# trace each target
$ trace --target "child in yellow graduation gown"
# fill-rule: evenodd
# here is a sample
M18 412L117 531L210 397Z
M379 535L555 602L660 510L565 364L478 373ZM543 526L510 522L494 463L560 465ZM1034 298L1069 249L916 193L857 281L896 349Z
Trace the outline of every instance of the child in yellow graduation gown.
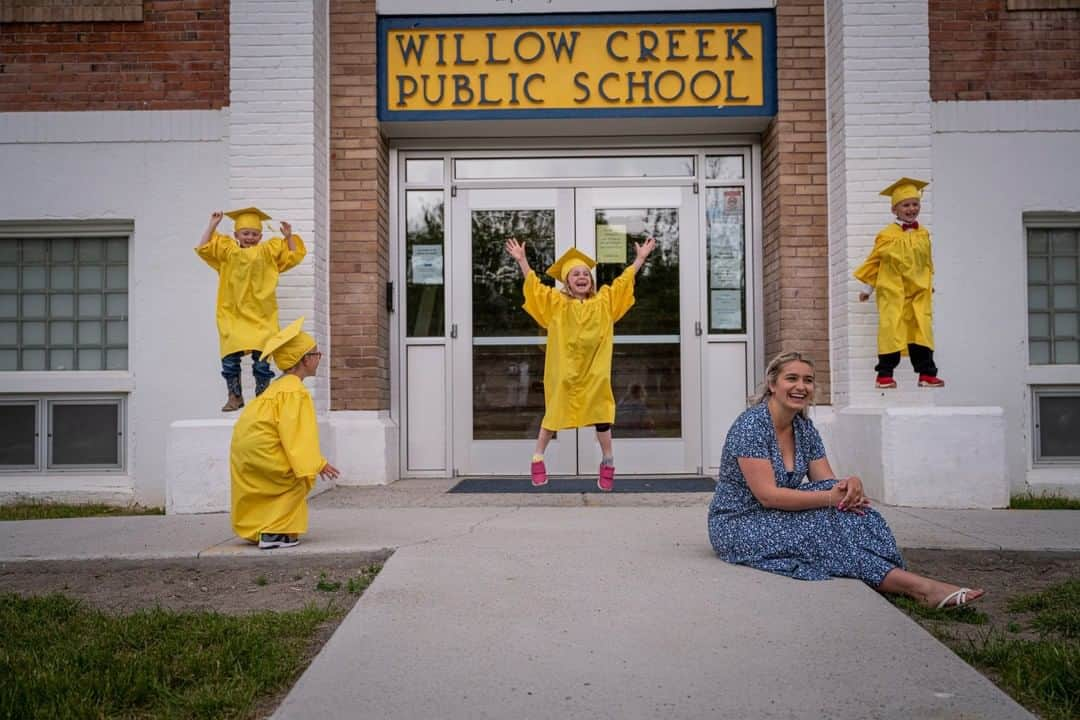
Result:
M222 412L234 411L244 407L240 378L241 359L248 351L252 354L256 396L261 395L274 376L260 350L278 329L278 308L276 294L279 274L297 266L307 253L301 237L293 234L289 223L281 222L282 237L275 237L262 244L262 221L271 217L257 208L251 207L224 213L234 220L234 239L215 232L223 214L219 211L213 213L195 253L219 273L216 312L222 368L221 373L226 382L228 397Z
M634 305L634 278L657 243L652 237L642 244L635 243L636 258L611 285L596 289L591 270L597 263L572 247L545 271L564 285L561 291L542 284L526 260L524 244L511 237L506 243L506 250L517 262L524 276L525 309L547 332L544 378L545 409L531 466L532 485L543 486L548 480L543 455L556 430L594 425L603 455L598 475L598 487L605 492L614 488L614 464L611 427L615 417L615 405L611 382L614 324Z
M878 233L871 253L860 267L855 270L854 276L875 292L879 315L877 377L874 385L881 390L898 387L893 375L902 355L909 355L921 387L943 387L944 381L939 378L933 355L932 309L933 267L930 232L917 221L921 206L922 189L929 183L904 177L879 193L890 198L896 220ZM859 294L860 301L868 300L871 292L865 291Z
M299 534L307 532L308 521L306 497L313 486L317 474L330 479L338 478L339 472L320 453L316 414L312 398L302 383L304 379L315 375L321 358L315 340L302 331L302 317L269 339L263 350L263 357L271 357L284 374L274 382L241 413L234 428L230 454L232 527L238 536L257 543L263 549L296 546Z

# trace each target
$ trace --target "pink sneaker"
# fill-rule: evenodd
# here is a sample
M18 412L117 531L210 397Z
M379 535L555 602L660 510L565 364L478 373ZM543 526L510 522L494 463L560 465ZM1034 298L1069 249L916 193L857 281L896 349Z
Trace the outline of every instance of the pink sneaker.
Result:
M545 462L541 461L531 462L531 479L533 487L538 487L546 485L548 480Z
M611 465L602 464L599 469L598 481L597 483L598 487L601 491L608 492L613 491L614 483L615 468Z

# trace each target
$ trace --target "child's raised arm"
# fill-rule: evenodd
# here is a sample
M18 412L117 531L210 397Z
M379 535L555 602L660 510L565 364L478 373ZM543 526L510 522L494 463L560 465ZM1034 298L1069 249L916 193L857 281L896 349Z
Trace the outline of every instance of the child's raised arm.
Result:
M525 244L518 242L515 238L511 237L506 241L505 248L508 253L516 260L522 272L523 276L527 277L532 270L527 260L525 252Z
M291 224L282 220L280 224L280 229L284 239L286 242L290 252L296 252L296 244L292 233Z
M222 219L223 215L223 211L215 211L211 214L209 223L203 234L198 247L201 247L207 244L210 240L214 232Z
M634 243L636 257L633 266L636 272L640 270L648 256L656 248L656 240L650 236L644 244Z

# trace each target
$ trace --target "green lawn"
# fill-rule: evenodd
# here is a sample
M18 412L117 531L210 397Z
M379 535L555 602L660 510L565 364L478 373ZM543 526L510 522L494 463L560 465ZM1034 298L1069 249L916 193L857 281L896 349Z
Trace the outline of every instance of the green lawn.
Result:
M164 515L164 509L159 507L123 506L113 506L101 504L60 504L32 502L0 506L0 521L68 518L102 516L149 515Z
M985 633L960 637L949 630L949 622L981 623L976 617L983 614L969 607L974 614L957 613L951 614L940 611L913 611L906 603L896 603L913 615L933 620L932 632L966 661L984 673L1019 702L1046 720L1068 720L1080 717L1080 579L1074 579L1050 587L1043 591L1013 598L1006 606L1009 618L1005 627L990 626ZM1019 637L1026 631L1031 637Z
M1037 509L1060 510L1080 510L1080 499L1068 498L1055 495L1040 495L1025 494L1011 496L1009 509Z
M63 720L67 718L252 718L259 700L290 686L305 664L313 636L320 624L345 612L337 607L312 607L296 612L262 612L241 617L207 612L177 612L155 609L122 616L101 612L61 595L27 598L5 593L0 599L0 718Z

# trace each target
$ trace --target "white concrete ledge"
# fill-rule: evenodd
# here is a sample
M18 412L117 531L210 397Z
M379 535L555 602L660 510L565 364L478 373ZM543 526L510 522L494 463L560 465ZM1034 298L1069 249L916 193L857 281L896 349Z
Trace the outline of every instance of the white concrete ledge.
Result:
M334 411L329 414L331 456L330 460L342 473L336 484L350 486L385 485L394 482L399 478L399 427L386 411Z
M824 427L823 436L833 469L840 475L858 474L872 498L893 506L939 508L1007 508L1010 497L1010 485L1006 466L1004 410L997 407L918 407L868 408L850 407L835 411L833 419L818 424Z
M235 417L228 419L209 419L176 421L170 425L166 450L166 514L224 513L230 511L230 486L229 452ZM308 497L312 497L332 487L332 483L317 478L316 483ZM319 422L320 438L326 438L329 434L326 422Z

